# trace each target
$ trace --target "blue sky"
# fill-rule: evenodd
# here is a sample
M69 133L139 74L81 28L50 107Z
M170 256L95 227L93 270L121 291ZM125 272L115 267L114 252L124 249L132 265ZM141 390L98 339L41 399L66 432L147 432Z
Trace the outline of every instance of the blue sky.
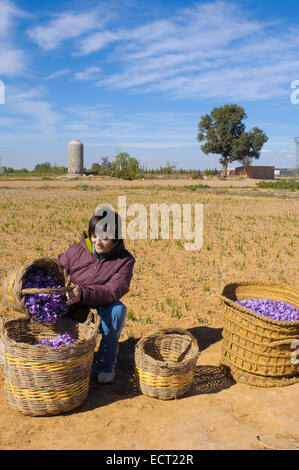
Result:
M295 166L295 136L299 136L299 105L291 102L291 83L299 78L299 2L274 0L199 1L177 0L69 1L0 0L0 78L5 88L5 103L0 105L0 156L4 166L33 169L36 164L47 161L67 166L67 143L73 139L82 140L85 148L85 168L107 155L112 160L117 152L123 151L138 159L146 167L155 168L170 162L180 168L220 168L217 155L204 155L196 139L198 122L202 116L216 107L232 103L242 105L247 113L246 130L256 126L264 130L269 138L256 164L290 168Z

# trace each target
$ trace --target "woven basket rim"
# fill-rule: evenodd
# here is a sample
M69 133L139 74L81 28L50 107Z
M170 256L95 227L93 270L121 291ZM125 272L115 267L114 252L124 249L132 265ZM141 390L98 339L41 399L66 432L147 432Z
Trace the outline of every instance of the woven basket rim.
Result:
M36 258L16 267L7 274L1 285L1 290L4 295L4 299L11 305L13 309L28 317L35 318L24 305L25 298L27 290L32 291L28 293L44 293L47 291L48 293L65 292L70 290L71 281L69 273L57 258L47 256L45 257ZM35 288L25 289L23 294L23 277L29 269L34 266L38 266L50 272L54 272L51 267L55 267L54 269L55 273L59 275L59 277L63 283L64 287L51 289L45 288ZM69 308L61 315L62 316L66 314ZM50 264L50 268L47 268Z
M27 349L32 352L37 351L47 351L45 350L53 351L54 347L41 344L31 344L24 342L20 341L16 341L8 336L7 331L5 326L10 323L18 322L20 321L25 323L29 320L25 318L19 318L7 321L8 322L2 322L2 332L1 339L4 345L8 345L14 347L20 348L25 350ZM59 351L66 351L70 350L75 347L83 345L92 340L98 334L99 328L100 319L98 315L91 311L82 326L88 326L93 325L88 338L78 338L73 344L67 345L62 345L58 347ZM45 323L36 321L34 322L41 325L45 325ZM91 322L92 318L94 318L94 323ZM51 334L51 332L48 333Z
M153 333L150 333L141 338L138 342L135 348L135 354L142 354L147 360L149 362L158 366L167 367L168 363L170 365L183 367L183 366L189 364L187 363L192 362L200 355L198 344L194 336L187 330L180 328L165 328L157 331ZM191 357L182 361L178 362L169 360L166 361L155 359L150 355L146 354L143 347L147 340L153 338L157 338L164 335L164 333L169 333L174 331L186 336L191 340Z
M223 294L219 294L219 298L223 301L241 312L256 318L270 324L284 326L299 326L299 320L293 321L275 320L265 316L259 314L237 303ZM282 289L286 289L290 291L295 294L297 294L296 289L292 287L285 284L276 282L256 281L257 282L249 281L241 281L237 282L231 283L225 285L222 292L224 291L224 289L230 286L235 287L250 286L255 287L253 286L277 287Z

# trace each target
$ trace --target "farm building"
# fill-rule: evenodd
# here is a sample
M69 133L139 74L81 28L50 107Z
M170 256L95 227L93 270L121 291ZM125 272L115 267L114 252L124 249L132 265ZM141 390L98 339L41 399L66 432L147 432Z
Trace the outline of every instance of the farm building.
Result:
M294 171L291 169L286 168L282 168L280 169L275 169L274 173L276 177L277 176L293 176Z
M243 166L241 167L237 167L235 170L235 176L241 176L246 178L261 179L274 179L274 166Z

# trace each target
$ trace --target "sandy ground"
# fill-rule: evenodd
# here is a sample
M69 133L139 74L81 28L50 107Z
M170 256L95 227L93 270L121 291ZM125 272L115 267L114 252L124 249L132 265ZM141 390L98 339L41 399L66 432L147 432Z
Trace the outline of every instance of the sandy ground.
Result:
M298 208L298 196L294 193L274 194L266 198L248 194L250 188L242 188L243 195L182 191L185 182L167 181L173 188L154 191L145 187L150 183L140 181L122 182L105 179L89 179L88 185L101 187L105 191L71 190L82 181L0 181L3 242L0 277L4 277L14 263L16 249L22 262L45 254L52 256L63 251L90 214L90 207L99 202L99 193L114 204L118 194L127 194L128 202L169 201L203 201L205 208L205 244L201 253L187 252L172 241L154 242L150 240L134 241L128 240L127 245L136 257L136 269L130 292L124 299L130 314L120 340L119 364L114 384L99 385L92 376L88 396L81 406L63 415L47 417L30 417L16 411L6 402L3 385L3 365L0 366L0 449L5 450L90 450L113 449L118 450L207 449L211 450L248 449L299 449L298 421L299 416L298 401L299 384L276 388L259 388L237 383L225 376L220 366L222 333L222 311L217 297L225 283L240 279L280 280L298 288L298 268L296 250L296 212ZM176 400L162 401L140 394L134 378L134 346L141 336L160 327L177 326L188 329L197 339L200 351L193 386L185 396ZM69 225L63 225L61 213L64 207L78 215ZM223 184L229 186L255 186L256 180L228 181ZM44 232L42 245L38 231L48 226L51 219L51 233ZM8 229L6 224L13 224L14 230ZM192 180L191 184L205 183ZM144 191L136 188L145 185ZM3 299L0 299L3 314ZM215 190L219 182L215 179Z
M64 415L48 417L30 417L16 411L6 404L3 389L3 377L1 373L0 404L0 435L1 449L52 450L58 449L73 450L111 449L120 450L147 450L207 449L211 450L264 449L270 448L281 449L299 449L298 420L298 384L280 388L262 389L235 383L226 377L219 366L219 359L221 339L221 328L198 327L190 330L197 338L201 347L201 354L197 364L195 381L192 388L184 397L170 401L163 401L140 394L134 385L133 372L133 361L134 341L127 340L120 343L120 360L116 382L112 384L100 385L92 378L89 395L80 407Z

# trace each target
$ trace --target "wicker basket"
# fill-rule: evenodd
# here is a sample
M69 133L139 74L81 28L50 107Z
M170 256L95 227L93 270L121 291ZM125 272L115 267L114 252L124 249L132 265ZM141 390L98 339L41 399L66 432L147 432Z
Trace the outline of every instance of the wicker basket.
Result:
M299 294L295 289L279 283L271 283L261 282L257 283L247 282L227 284L220 296L225 305L223 319L222 364L228 367L235 381L261 387L269 387L289 385L299 381L299 364L293 360L294 344L299 338L299 321L280 321L271 319L258 314L236 303L235 300L256 299L266 298L290 303L299 309Z
M47 416L60 414L71 410L79 406L84 400L88 394L90 377L99 325L99 316L91 311L85 323L77 323L65 317L58 320L56 324L49 327L25 317L15 320L7 321L2 327L3 332L2 337L4 348L4 383L5 395L10 405L16 410L26 415L37 416ZM52 338L68 332L76 342L72 345L66 345L55 348L37 343L43 338Z
M54 294L64 292L71 290L71 282L70 277L65 268L60 264L58 260L50 258L38 258L31 262L19 267L7 276L2 286L3 293L5 298L13 309L24 314L29 315L29 311L24 307L25 297L26 294L44 293ZM40 288L30 288L24 289L22 288L23 278L27 271L33 266L39 268L52 272L60 279L64 286L64 287L54 289Z
M176 398L181 396L189 390L192 384L196 364L199 354L198 343L191 333L178 327L177 329L162 329L155 333L146 336L140 339L136 346L135 353L135 370L141 392L148 396L164 400Z

